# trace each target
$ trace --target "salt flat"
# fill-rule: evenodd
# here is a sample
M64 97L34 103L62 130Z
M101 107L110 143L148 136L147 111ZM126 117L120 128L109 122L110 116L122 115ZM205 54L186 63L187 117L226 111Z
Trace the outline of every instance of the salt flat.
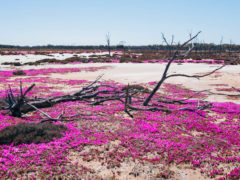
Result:
M141 64L123 63L117 64L108 64L110 67L101 71L91 72L76 72L65 74L53 74L50 76L57 78L68 79L72 79L81 80L79 79L93 80L100 74L104 73L103 80L111 80L119 82L124 84L128 84L145 83L153 81L159 81L166 65L167 64ZM217 72L209 76L202 78L199 80L194 78L176 77L168 79L164 82L176 84L180 84L187 88L197 91L205 90L209 90L216 93L216 88L220 88L224 83L224 88L240 87L240 78L236 78L240 75L240 65L230 65L225 67ZM169 74L174 73L182 73L190 75L203 74L211 71L220 66L221 65L197 64L184 64L180 65L176 64L172 64L169 71ZM214 95L210 95L207 100L213 101L226 102L230 101L226 96ZM66 67L98 67L108 65L100 63L94 64L84 64L66 65ZM233 102L240 103L240 100L230 100ZM233 92L232 92L227 94L238 94Z
M10 62L13 63L13 62L26 63L33 62L44 59L54 59L63 60L67 58L76 57L90 58L89 57L89 56L94 55L98 56L101 55L105 55L109 53L107 52L92 52L86 53L88 52L84 52L82 53L54 53L46 55L27 54L21 55L0 55L0 63ZM112 52L111 54L112 56L115 53L119 54L119 52Z

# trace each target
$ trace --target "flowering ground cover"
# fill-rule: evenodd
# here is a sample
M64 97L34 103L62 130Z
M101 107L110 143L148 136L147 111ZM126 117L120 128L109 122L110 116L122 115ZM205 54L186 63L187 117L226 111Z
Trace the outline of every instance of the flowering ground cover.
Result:
M240 104L214 102L208 110L188 111L181 111L180 108L195 109L199 104L199 100L207 95L201 92L192 100L187 100L187 104L175 103L167 103L160 101L164 98L178 100L192 96L195 92L178 85L166 84L163 88L165 93L158 93L154 95L151 106L158 107L164 105L173 112L169 113L158 111L132 111L133 119L124 113L124 104L114 100L95 106L86 101L64 102L42 110L53 117L57 117L64 110L70 121L66 122L53 122L57 124L62 124L68 128L61 138L48 143L12 145L0 145L0 177L4 179L41 179L58 177L71 179L100 179L104 178L119 179L129 178L152 179L156 178L163 179L178 179L188 172L194 173L198 178L233 179L240 179ZM61 72L65 73L79 71L79 67L68 69L45 69L30 71L26 71L27 76L13 78L12 71L0 71L1 86L0 97L4 98L8 89L7 83L11 85L14 93L18 94L18 87L20 80L26 88L34 82L36 86L27 96L31 98L36 97L46 97L68 94L91 82L84 80L66 80L37 76ZM37 111L26 113L22 118L12 117L4 110L0 110L0 130L8 126L25 122L34 123L40 122L44 117ZM147 92L142 92L132 99L132 105L141 107L142 99L147 96ZM125 86L112 81L99 83L115 86L119 91ZM154 87L155 81L140 85L150 89Z
M48 75L54 73L65 73L72 72L89 71L96 71L101 69L105 69L109 67L107 66L103 66L101 67L97 67L75 68L52 68L42 69L38 69L22 70L25 74L27 76L45 75ZM14 72L18 71L17 70L13 71L12 70L8 71L6 70L4 71L0 71L0 77L10 77L14 76Z

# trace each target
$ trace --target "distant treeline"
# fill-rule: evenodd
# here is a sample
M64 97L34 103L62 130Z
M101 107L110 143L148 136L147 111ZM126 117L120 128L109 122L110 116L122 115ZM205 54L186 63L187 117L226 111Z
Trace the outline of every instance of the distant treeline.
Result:
M86 50L107 50L109 46L104 45L94 46L90 45L84 46L83 45L79 46L61 45L54 45L34 46L24 46L6 45L0 45L0 49L7 49L26 50L39 50L43 49L56 50L56 49L61 50L77 50L81 49ZM218 45L214 44L208 44L194 43L195 47L195 50L204 51L208 50L215 51L227 51L231 50L232 51L236 51L240 50L240 45L230 44L222 44ZM156 45L136 46L128 46L118 45L116 46L111 46L111 49L114 50L128 49L131 50L174 50L178 48L178 45L173 45L169 46L165 45ZM189 47L185 47L181 50L185 50Z

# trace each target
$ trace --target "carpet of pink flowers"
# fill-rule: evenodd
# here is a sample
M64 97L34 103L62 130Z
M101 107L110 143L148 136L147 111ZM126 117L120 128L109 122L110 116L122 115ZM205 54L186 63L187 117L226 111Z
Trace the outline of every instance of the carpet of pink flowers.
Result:
M192 170L199 170L204 177L220 179L240 179L240 104L228 103L213 103L213 107L206 111L191 112L189 111L177 111L181 107L195 108L198 100L189 100L187 105L183 104L166 104L159 102L161 94L156 94L151 103L154 106L164 105L173 111L172 113L141 111L132 112L135 118L130 118L123 112L124 108L123 104L116 101L109 101L97 106L92 106L87 102L65 102L43 110L53 117L57 117L64 109L67 116L77 115L77 120L63 123L68 129L61 138L48 143L12 146L14 145L0 145L0 179L10 178L11 179L27 179L52 178L58 176L76 179L83 177L90 179L99 178L92 168L68 158L71 153L76 152L82 160L88 162L97 161L107 168L117 173L118 168L125 162L138 162L144 164L152 164L156 165L161 164L166 167L186 165ZM21 79L25 88L35 82L36 86L28 95L28 97L46 97L66 94L61 88L75 89L90 83L84 80L65 80L46 77L39 77L35 75L45 75L51 73L63 73L80 71L82 69L77 68L61 69L42 69L31 71L26 71L27 75L33 77L20 77L13 79L12 71L0 71L0 77L1 85L0 98L4 97L9 83L12 87L13 91L17 91ZM24 122L40 122L44 117L38 112L32 112L27 114L21 118L12 117L2 110L0 113L0 130L7 126ZM190 96L195 93L182 87L166 84L164 87L168 93L164 95L178 99ZM162 177L172 178L168 171L162 171L151 178ZM103 83L118 87L120 89L123 85L113 82L101 82ZM101 148L90 151L82 151L85 149L92 146ZM151 88L155 85L154 81L143 85ZM116 141L120 142L111 148L109 148L109 144ZM140 106L141 102L133 100L133 104ZM199 98L205 96L205 94L199 94ZM143 98L148 94L142 94Z

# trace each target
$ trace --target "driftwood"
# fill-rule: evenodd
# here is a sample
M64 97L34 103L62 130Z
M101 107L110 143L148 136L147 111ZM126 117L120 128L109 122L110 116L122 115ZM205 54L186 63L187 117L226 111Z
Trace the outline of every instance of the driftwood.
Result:
M132 104L132 98L140 102L144 99L140 97L134 96L137 92L136 89L132 91L129 88L129 84L124 90L120 91L115 87L107 85L100 84L100 85L96 84L100 78L99 78L92 83L78 91L69 95L60 96L54 97L47 99L29 99L25 98L26 94L36 85L32 84L23 94L22 89L22 84L20 84L20 97L14 97L11 87L9 87L9 92L7 96L6 101L8 104L8 106L4 108L10 110L11 115L14 116L20 117L24 114L31 111L38 111L46 117L46 118L41 121L41 123L51 121L72 121L77 119L69 116L64 118L64 110L57 118L53 118L42 110L40 109L43 108L50 107L54 105L62 102L73 101L86 101L90 103L90 105L99 105L107 101L117 100L124 104L124 112L128 114L132 119L133 117L130 111L161 111L166 113L170 113L174 111L164 106L165 105L154 104L150 107L137 107ZM181 104L187 104L192 102L186 102L187 100L204 91L200 91L185 99L177 100L168 99L166 100L154 100L157 102L168 104L172 104L176 103ZM199 101L202 105L197 107L193 109L185 108L181 108L175 111L195 111L204 110L211 107L211 103L203 101ZM114 90L97 90L101 87L110 87ZM99 94L104 94L108 96L99 96Z
M17 117L21 117L22 113L21 107L24 105L25 96L26 96L28 92L32 90L32 89L35 85L36 84L32 84L23 94L22 85L22 84L20 81L20 95L19 97L15 97L13 94L11 87L9 85L9 92L7 94L7 99L6 97L5 102L9 105L5 108L8 109L9 109L12 115L13 116Z
M29 99L25 98L26 94L36 85L32 84L23 94L22 89L22 83L20 83L20 96L14 96L10 86L9 87L9 91L5 100L7 106L3 108L6 109L10 110L11 115L17 117L21 117L22 115L31 111L35 111L35 110L39 111L47 117L47 118L52 119L54 118L52 118L43 112L41 112L40 108L44 108L53 106L54 105L62 102L75 101L80 101L95 98L95 104L100 104L99 101L103 102L107 100L109 100L104 97L98 95L103 94L107 94L115 98L115 99L119 99L123 97L124 96L122 91L117 91L116 88L108 85L98 85L96 84L102 76L99 76L96 80L87 86L76 92L68 95L59 96L53 97L46 99L41 98L37 99ZM110 87L114 90L98 90L98 89L104 87Z
M68 95L52 97L48 99L39 98L37 99L28 99L24 96L36 85L32 84L23 94L22 87L22 83L20 83L20 97L15 97L9 85L9 91L6 98L5 102L7 103L6 109L10 110L11 116L21 117L22 115L31 111L38 111L46 117L40 122L55 121L71 121L76 120L68 117L63 117L64 111L56 118L52 117L40 109L43 108L50 107L54 105L62 102L75 101L87 101L91 105L99 105L107 101L117 100L124 104L124 112L128 114L132 119L133 117L130 111L160 111L170 113L173 111L164 105L154 104L150 107L136 107L131 99L134 99L140 102L144 100L141 96L134 96L137 94L147 92L143 92L142 88L135 88L131 89L130 87L136 87L134 86L127 86L121 90L118 88L110 85L98 84L98 80L102 77L100 76L94 81L80 90L74 93ZM187 101L200 93L205 92L209 92L209 90L205 90L203 91L199 91L187 98L178 100L164 97L160 99L154 99L154 101L163 103L168 104L176 104L174 103L183 104L187 104L192 103ZM204 110L211 107L211 103L202 100L198 100L201 105L192 109L186 108L181 108L174 111L195 111ZM113 90L98 90L103 87L110 88ZM103 94L106 96L101 96Z
M129 103L132 103L128 101L132 101L130 99L131 97L129 95L129 83L126 89L126 93L124 105L124 112L128 114L132 119L133 117L133 116L128 110Z
M51 117L51 116L44 112L41 108L46 108L62 102L75 101L86 101L90 103L90 105L99 105L107 101L117 100L124 104L124 112L128 114L133 119L133 115L129 111L155 111L172 112L162 105L157 107L142 108L131 105L132 101L132 97L138 100L141 100L141 97L134 96L135 94L142 93L142 88L135 89L131 89L129 85L121 90L119 90L115 87L108 85L101 84L97 84L101 76L99 76L95 81L88 85L82 88L78 91L74 93L67 95L53 97L46 99L40 98L30 99L25 97L28 92L36 85L32 84L23 94L22 87L22 83L20 83L20 96L15 97L10 86L9 87L9 91L5 100L7 106L3 108L9 110L12 116L18 117L22 117L22 115L32 111L37 111L44 115L46 118L41 121L41 123L51 121L71 121L76 120L69 117L64 117L64 111L56 118ZM111 88L113 90L98 90L103 87ZM107 96L101 96L102 94Z

